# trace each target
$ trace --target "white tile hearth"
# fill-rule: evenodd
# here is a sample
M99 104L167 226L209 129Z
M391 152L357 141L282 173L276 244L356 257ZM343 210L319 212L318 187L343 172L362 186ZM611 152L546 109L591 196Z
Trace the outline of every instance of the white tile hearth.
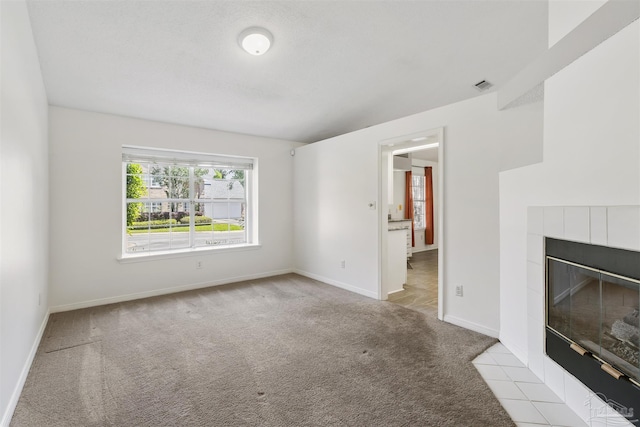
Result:
M516 367L525 368L524 364L516 357L512 354L504 353L494 353L490 355L497 363L497 365L502 366L512 367Z
M564 402L544 384L538 383L521 383L523 382L517 384L518 387L529 400L539 402L562 403Z
M525 400L529 400L526 396L518 387L514 382L503 380L504 381L496 380L485 380L494 394L498 399L506 399Z
M562 394L566 394L568 399L566 403L544 383L518 360L504 345L497 343L474 359L473 363L489 387L518 427L550 426L563 427L614 427L631 426L626 420L572 377L562 374L561 368L546 357L547 372L559 373ZM581 413L576 413L569 405L579 409Z
M533 404L552 425L573 426L585 425L584 421L564 403L542 402L532 402Z
M496 365L484 365L480 364L476 366L477 370L479 371L482 377L486 380L493 380L510 381L510 379L500 366Z
M527 281L528 289L534 290L540 294L542 294L545 292L544 285L544 270L541 265L527 260Z
M607 217L608 245L614 247L635 250L640 250L640 207L636 206L621 206L619 207L609 207Z
M527 241L527 259L528 261L539 265L543 265L544 255L544 240L542 236L529 234Z
M590 210L590 243L592 244L605 246L608 244L607 231L607 207L591 207Z
M499 399L502 405L510 416L514 422L526 422L545 425L551 425L529 400Z
M545 207L543 214L543 231L544 235L551 237L558 238L564 238L564 207Z
M527 291L527 314L535 321L541 324L543 323L544 315L544 298L542 293L533 290L529 288Z
M543 382L527 368L521 367L502 366L502 368L512 381L517 382L539 383Z
M528 369L503 345L498 343L477 357L473 362L476 368L512 419L519 427L540 426L583 427L588 425L537 377Z
M496 365L498 364L489 353L482 353L474 359L474 364L491 365Z
M580 242L590 242L590 211L589 207L564 207L564 239Z
M528 218L527 229L529 234L539 235L543 235L543 207L528 207Z
M502 343L498 343L493 346L489 348L489 349L485 352L490 354L495 353L511 354L511 353Z
M543 360L544 364L545 382L555 394L556 393L560 398L565 399L564 377L565 377L563 368L562 368L555 362L551 359L545 355Z
M584 419L589 418L589 409L586 401L587 401L590 395L590 390L574 377L567 373L564 377L565 403L574 409L579 416Z

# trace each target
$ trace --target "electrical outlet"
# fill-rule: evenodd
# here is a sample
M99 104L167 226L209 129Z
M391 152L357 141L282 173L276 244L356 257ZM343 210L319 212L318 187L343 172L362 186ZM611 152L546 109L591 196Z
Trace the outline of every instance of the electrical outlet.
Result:
M200 269L204 266L203 265L202 261L196 261L196 269Z
M462 285L458 285L457 287L456 285L456 296L461 297L463 297L463 287Z
M340 264L340 266L342 269L346 268L346 261L344 260L342 260Z

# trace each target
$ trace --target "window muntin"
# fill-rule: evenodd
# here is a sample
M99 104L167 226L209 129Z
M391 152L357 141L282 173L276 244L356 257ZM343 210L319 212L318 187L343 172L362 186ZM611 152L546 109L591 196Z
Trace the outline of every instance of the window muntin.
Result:
M425 207L426 209L425 192L425 177L422 175L417 175L413 174L412 177L413 214L414 230L422 230L426 228Z
M192 249L243 245L252 243L249 227L250 223L249 189L252 177L253 159L205 155L199 159L192 153L177 153L196 157L196 161L179 158L168 161L167 156L175 153L152 150L147 154L143 148L129 151L125 148L123 152L123 180L125 188L123 247L124 256L150 254L162 252L184 251Z

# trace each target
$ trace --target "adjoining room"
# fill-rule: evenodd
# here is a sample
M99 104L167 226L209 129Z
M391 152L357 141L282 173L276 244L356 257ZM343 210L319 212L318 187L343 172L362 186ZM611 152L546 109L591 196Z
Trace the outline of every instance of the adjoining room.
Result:
M397 267L389 265L389 270L398 269L400 273L390 272L390 278L388 300L406 307L428 311L437 316L439 306L438 299L439 284L438 266L441 262L438 249L440 234L442 211L441 207L444 197L440 195L443 187L440 183L445 172L440 170L440 132L430 137L422 136L411 138L410 142L421 145L394 144L392 153L393 157L393 186L389 186L390 196L388 231L398 231L403 230L406 235L406 268L402 269L399 262ZM392 280L394 273L399 277ZM392 256L390 246L388 256Z

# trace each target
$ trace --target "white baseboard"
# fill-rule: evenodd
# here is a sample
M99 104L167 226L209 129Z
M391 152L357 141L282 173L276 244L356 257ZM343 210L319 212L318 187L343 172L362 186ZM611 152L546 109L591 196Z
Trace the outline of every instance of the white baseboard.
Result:
M8 427L10 423L29 372L43 335L50 315L50 311L47 311L42 322L26 361L21 372L16 385L9 401L0 423L0 427Z
M49 312L53 313L62 312L122 302L145 298L204 288L269 277L295 272L293 269L284 269L248 275L234 277L211 281L154 290L111 297L98 299L51 307Z
M444 321L482 334L495 338L499 338L499 331L488 327L453 316L449 315L444 315Z
M388 296L389 295L396 293L401 292L405 290L406 289L402 288L400 289L388 292Z
M294 273L334 286L356 293L365 296L375 299L379 299L377 293L372 291L367 290L344 283L312 273L297 269L294 269Z

